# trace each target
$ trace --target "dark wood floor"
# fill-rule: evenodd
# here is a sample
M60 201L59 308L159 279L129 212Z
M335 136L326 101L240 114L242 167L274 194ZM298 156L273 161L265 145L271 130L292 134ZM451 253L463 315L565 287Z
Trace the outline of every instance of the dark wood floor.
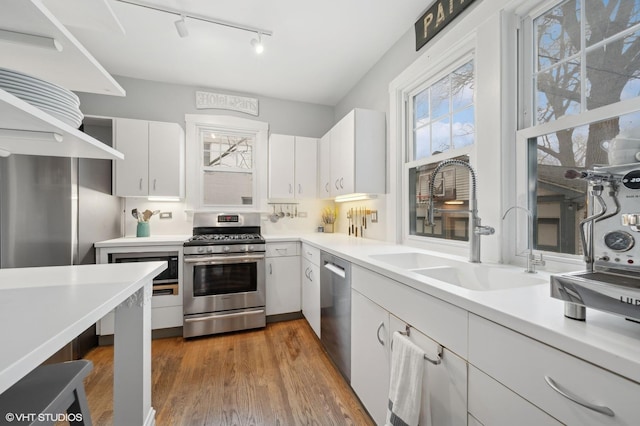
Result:
M152 346L152 405L157 410L156 421L158 425L368 425L374 424L344 380L328 358L315 335L304 319L270 324L265 329L193 339L173 338L154 340ZM94 361L94 370L85 382L92 417L95 425L112 425L113 347L100 347L91 351L86 358Z

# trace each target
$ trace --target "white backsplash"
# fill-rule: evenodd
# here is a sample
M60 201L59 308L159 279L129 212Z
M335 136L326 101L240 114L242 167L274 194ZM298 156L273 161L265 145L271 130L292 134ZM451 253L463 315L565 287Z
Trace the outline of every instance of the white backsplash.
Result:
M371 217L367 215L367 229L363 229L364 238L386 241L386 219L385 215L386 211L386 199L385 195L380 195L377 199L340 203L336 203L338 210L336 232L348 234L348 226L349 222L347 218L347 213L350 209L377 210L378 223L371 223ZM361 238L361 233L358 229L358 238Z

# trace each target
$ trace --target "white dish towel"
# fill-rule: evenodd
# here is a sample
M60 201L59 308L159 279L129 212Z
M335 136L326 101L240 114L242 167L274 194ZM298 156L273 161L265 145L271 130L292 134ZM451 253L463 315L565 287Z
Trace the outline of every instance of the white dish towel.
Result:
M424 350L396 331L393 335L389 395L386 426L418 426L421 404L422 381L424 372Z

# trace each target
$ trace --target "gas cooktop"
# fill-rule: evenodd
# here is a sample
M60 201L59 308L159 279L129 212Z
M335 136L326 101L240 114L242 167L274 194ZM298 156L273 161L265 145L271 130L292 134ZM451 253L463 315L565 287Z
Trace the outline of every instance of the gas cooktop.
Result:
M249 244L264 243L264 239L260 234L254 233L224 233L222 234L201 234L195 235L188 240L184 245L208 245Z

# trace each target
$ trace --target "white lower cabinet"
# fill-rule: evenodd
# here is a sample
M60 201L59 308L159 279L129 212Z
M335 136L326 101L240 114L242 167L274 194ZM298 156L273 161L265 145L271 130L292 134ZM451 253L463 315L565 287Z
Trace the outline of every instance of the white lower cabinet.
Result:
M304 316L317 336L320 337L320 273L319 266L315 264L303 257L302 264L302 312Z
M351 385L361 401L377 425L381 425L385 423L387 407L390 367L388 346L389 342L389 313L381 307L356 291L352 289L351 306Z
M391 352L391 337L395 331L405 331L408 324L355 290L352 290L352 333L351 341L352 359L351 386L377 424L384 424L387 410ZM467 362L445 348L442 352L440 364L436 365L425 360L425 369L423 380L420 425L467 425ZM429 358L437 360L439 344L415 328L410 327L409 339L423 349Z
M266 272L266 315L274 315L297 312L301 311L301 293L300 270L299 243L267 243Z
M562 425L558 421L526 400L476 368L470 364L469 371L468 408L471 420L468 425L481 424L488 426L545 426Z
M640 413L638 406L640 399L640 384L619 376L573 356L475 315L469 315L469 363L473 365L563 424L574 425L634 425L639 423ZM511 424L521 424L522 414L518 412L513 415ZM503 408L502 401L494 401L494 406L489 410L499 410Z

